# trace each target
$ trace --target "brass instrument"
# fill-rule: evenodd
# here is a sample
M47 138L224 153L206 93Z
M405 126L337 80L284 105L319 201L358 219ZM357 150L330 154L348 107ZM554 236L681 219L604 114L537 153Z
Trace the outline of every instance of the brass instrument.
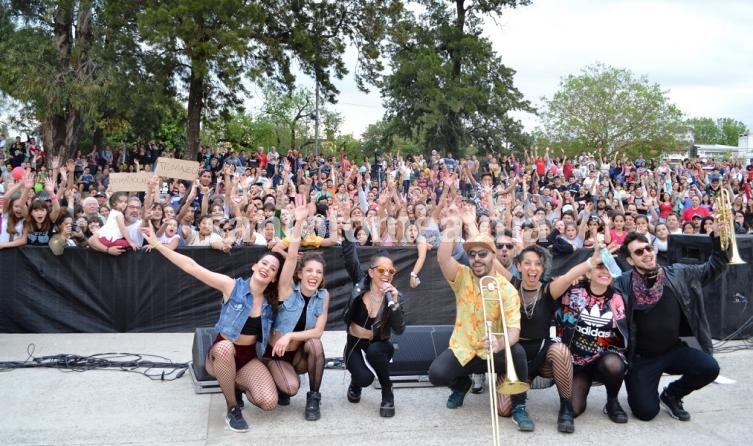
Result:
M493 445L499 445L499 432L497 392L505 394L517 394L525 392L530 387L528 383L519 380L515 371L504 313L504 306L502 294L496 279L492 276L485 276L480 279L480 285L483 313L486 330L485 334L488 340L487 371L489 375L490 389L489 395L492 424ZM492 383L497 383L497 376L494 361L494 353L492 347L492 336L498 336L503 334L505 345L505 352L506 374L503 381L496 386L496 392L491 391ZM500 317L503 329L503 333L494 333L492 327L492 321L487 312L487 303L498 302Z
M747 264L740 256L738 251L734 226L734 214L732 210L730 195L729 191L722 186L719 191L718 213L717 216L719 222L720 240L721 246L723 250L727 250L731 246L732 251L730 260L728 264L734 265Z

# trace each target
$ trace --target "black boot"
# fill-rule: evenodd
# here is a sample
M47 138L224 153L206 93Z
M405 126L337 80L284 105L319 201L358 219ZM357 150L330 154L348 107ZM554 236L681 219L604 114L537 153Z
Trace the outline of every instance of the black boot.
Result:
M309 421L317 421L320 417L320 404L321 396L320 392L316 391L309 391L307 394L307 398L305 410L305 419Z
M626 413L621 406L617 398L618 397L610 398L608 396L607 401L603 411L606 415L607 414L611 421L615 423L628 423L628 417Z
M290 404L290 395L284 393L279 390L278 391L278 406L289 406Z
M348 388L347 393L347 398L349 402L353 403L357 403L360 401L361 395L361 388L357 386L351 381L351 383Z
M382 399L379 413L381 417L392 417L395 415L394 398L391 386L387 387L382 387Z
M558 417L557 422L557 428L559 432L566 433L574 433L574 413L572 405L571 400L562 398L560 398L560 408Z

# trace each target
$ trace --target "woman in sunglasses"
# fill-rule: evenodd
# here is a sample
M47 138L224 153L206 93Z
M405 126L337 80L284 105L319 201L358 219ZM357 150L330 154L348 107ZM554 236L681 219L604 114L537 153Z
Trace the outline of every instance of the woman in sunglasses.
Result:
M371 259L368 269L362 270L359 260L357 244L352 231L347 231L342 243L342 250L346 267L354 286L348 303L343 314L343 319L346 323L347 339L344 355L346 366L351 375L351 381L347 393L348 402L356 403L360 401L362 388L369 386L374 380L374 371L381 386L382 398L379 413L381 417L391 417L395 415L394 399L388 365L394 353L394 347L389 341L392 332L400 334L404 331L405 325L403 311L401 304L402 296L391 282L396 271L392 260L385 255L377 254Z
M625 306L623 297L612 286L613 280L608 270L602 262L600 249L595 249L593 255L585 261L572 268L565 274L553 280L548 288L552 298L561 300L554 317L557 333L563 344L569 346L574 366L573 376L572 402L574 415L577 416L584 412L589 391L593 382L598 381L606 385L607 403L603 410L614 423L626 423L628 419L618 400L618 394L623 382L627 366L625 353L628 339L628 328L625 316Z

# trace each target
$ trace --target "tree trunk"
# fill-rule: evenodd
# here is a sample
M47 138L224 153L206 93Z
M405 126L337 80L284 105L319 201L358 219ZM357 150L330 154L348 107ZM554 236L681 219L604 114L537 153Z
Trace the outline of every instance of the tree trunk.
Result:
M187 131L188 159L195 159L199 149L199 142L201 120L204 102L203 100L205 79L203 75L199 75L195 67L198 62L192 60L192 69L190 78L187 117Z

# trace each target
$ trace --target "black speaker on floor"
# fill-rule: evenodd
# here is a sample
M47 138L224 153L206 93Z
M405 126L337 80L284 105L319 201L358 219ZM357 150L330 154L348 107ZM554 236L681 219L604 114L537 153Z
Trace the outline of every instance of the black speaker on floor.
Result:
M395 350L392 361L389 365L390 375L394 385L399 387L430 386L428 378L428 370L433 360L448 347L453 325L409 325L401 335L392 335L391 340Z
M753 302L749 302L753 295L753 235L736 235L737 248L740 256L747 263L739 265L729 265L725 274L716 281L703 288L704 304L712 337L716 339L743 339L753 336ZM668 247L670 263L682 263L699 264L707 261L712 247L710 237L699 235L671 235Z
M195 334L193 339L192 352L193 359L189 370L193 380L196 393L214 393L221 392L218 382L206 371L205 364L208 351L212 344L217 334L214 328L210 327L195 328Z

